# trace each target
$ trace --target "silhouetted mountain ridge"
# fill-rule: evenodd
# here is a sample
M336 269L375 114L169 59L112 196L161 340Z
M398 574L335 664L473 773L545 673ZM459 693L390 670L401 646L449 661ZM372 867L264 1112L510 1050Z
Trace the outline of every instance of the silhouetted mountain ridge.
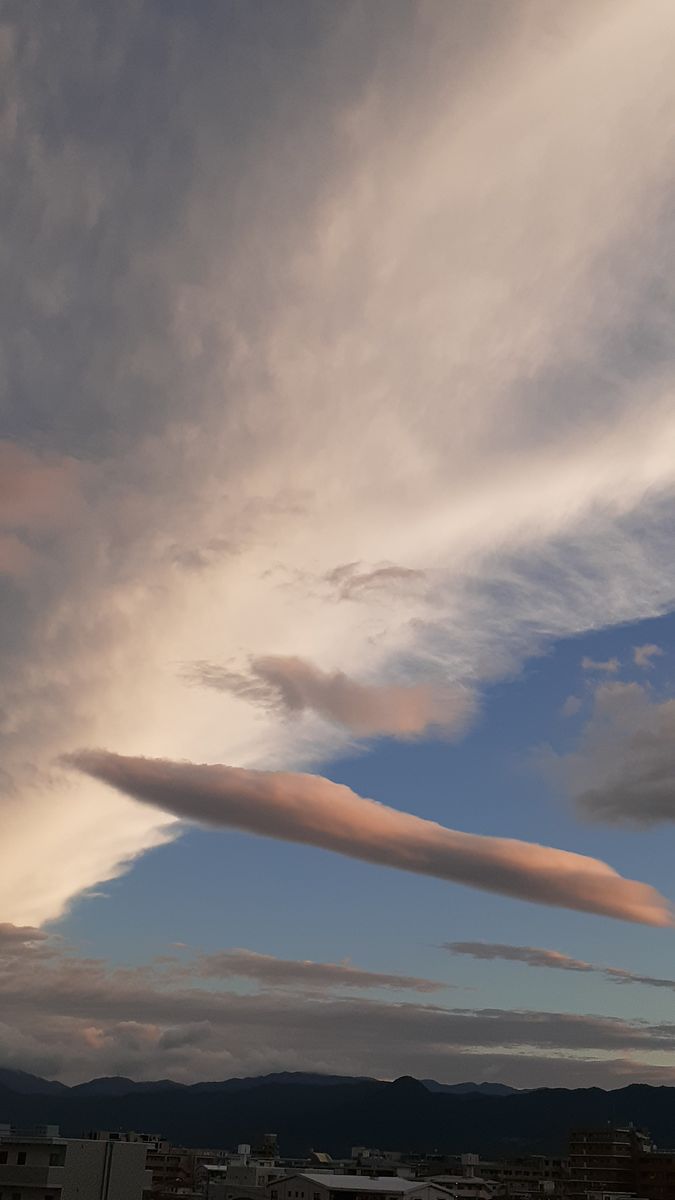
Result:
M672 1145L675 1088L634 1084L614 1091L549 1089L495 1095L476 1090L469 1092L431 1091L423 1082L407 1077L390 1082L359 1078L284 1074L187 1086L165 1081L136 1085L129 1091L119 1092L134 1081L120 1079L89 1082L114 1092L83 1086L38 1092L27 1090L24 1075L14 1090L7 1085L12 1073L5 1070L0 1078L0 1120L23 1126L56 1122L66 1136L78 1136L91 1129L131 1129L164 1135L177 1144L232 1148L240 1142L255 1142L268 1129L278 1133L282 1154L300 1156L316 1146L336 1156L348 1155L353 1144L408 1151L457 1153L471 1151L488 1156L564 1152L571 1128L632 1123L649 1129L658 1145Z

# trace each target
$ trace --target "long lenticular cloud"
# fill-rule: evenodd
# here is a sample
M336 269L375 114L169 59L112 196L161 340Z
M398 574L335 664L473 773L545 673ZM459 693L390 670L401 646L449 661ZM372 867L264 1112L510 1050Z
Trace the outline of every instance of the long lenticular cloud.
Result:
M591 857L511 839L465 834L360 796L345 786L315 775L251 770L220 765L197 764L119 755L103 750L84 750L65 756L62 762L136 799L186 820L319 847L356 859L434 877L530 901L659 926L674 924L668 902L651 886L623 878L608 865Z

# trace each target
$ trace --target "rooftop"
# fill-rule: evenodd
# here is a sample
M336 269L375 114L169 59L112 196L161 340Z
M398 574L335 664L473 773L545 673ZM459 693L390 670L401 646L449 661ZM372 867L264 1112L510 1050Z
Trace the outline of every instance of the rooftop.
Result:
M333 1190L354 1191L380 1193L393 1193L398 1192L404 1194L418 1190L430 1184L430 1180L413 1180L405 1179L395 1176L371 1177L353 1174L335 1174L327 1172L312 1173L303 1171L298 1173L298 1177L305 1179Z

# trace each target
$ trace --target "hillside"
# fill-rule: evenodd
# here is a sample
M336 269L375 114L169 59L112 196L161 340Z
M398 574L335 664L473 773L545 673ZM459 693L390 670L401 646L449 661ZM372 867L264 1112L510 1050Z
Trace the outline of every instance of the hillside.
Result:
M298 1082L293 1075L187 1086L164 1082L134 1085L132 1081L96 1081L109 1086L107 1092L91 1086L41 1092L8 1087L9 1071L0 1085L0 1120L24 1126L39 1123L58 1123L66 1136L76 1136L90 1129L133 1129L162 1134L183 1145L225 1147L253 1141L266 1130L278 1133L282 1154L296 1155L317 1147L337 1156L346 1155L354 1143L413 1151L475 1152L491 1155L564 1152L569 1129L583 1125L632 1122L648 1128L659 1145L671 1145L675 1139L675 1088L634 1085L613 1091L548 1089L488 1096L480 1091L452 1093L430 1091L422 1082L406 1077L391 1083L374 1080L327 1078L301 1075Z

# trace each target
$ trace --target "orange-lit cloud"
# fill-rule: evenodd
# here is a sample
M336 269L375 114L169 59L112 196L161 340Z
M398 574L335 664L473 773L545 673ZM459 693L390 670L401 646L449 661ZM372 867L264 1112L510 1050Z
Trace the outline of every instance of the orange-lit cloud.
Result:
M668 903L650 886L623 878L608 865L590 857L515 840L462 833L359 796L350 789L315 775L252 771L220 765L198 765L118 755L101 750L85 750L65 757L65 763L137 799L183 819L312 845L373 863L436 877L527 900L658 926L673 924Z
M464 727L473 708L472 697L467 688L452 688L431 684L363 684L341 672L324 672L313 664L296 656L270 656L253 658L248 674L235 672L210 663L194 663L182 673L191 681L232 694L265 707L275 707L298 715L307 709L359 736L391 735L401 738L413 738L434 729L438 732L456 732Z

